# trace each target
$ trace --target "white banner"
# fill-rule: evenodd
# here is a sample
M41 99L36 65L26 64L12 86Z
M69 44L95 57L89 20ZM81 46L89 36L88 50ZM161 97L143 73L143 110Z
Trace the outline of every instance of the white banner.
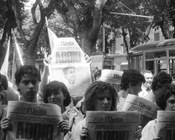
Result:
M50 71L50 79L51 81L56 80L63 82L67 87L72 97L73 96L79 96L83 95L88 86L90 85L91 81L91 75L90 66L87 62L86 64L84 53L74 38L58 38L56 42L51 55L52 59L50 66L49 65Z
M86 121L89 134L89 139L87 140L135 140L136 138L134 134L139 124L139 118L140 114L137 112L125 112L107 111L87 111L86 114Z
M9 101L8 106L7 112L7 116L11 121L13 128L12 126L12 131L8 131L7 135L7 139L10 140L54 140L59 138L59 140L63 140L62 134L57 132L57 125L62 119L61 111L60 107L54 104L42 104L25 102Z

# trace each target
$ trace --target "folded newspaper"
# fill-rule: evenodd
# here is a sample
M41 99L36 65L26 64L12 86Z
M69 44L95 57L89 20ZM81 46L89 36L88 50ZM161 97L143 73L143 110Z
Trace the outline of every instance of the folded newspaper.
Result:
M151 120L155 119L157 116L157 110L159 110L159 107L155 104L152 102L141 97L135 96L137 95L128 94L128 95L125 101L124 106L123 105L122 111L136 111L140 113L141 114L140 121L140 125L143 127Z

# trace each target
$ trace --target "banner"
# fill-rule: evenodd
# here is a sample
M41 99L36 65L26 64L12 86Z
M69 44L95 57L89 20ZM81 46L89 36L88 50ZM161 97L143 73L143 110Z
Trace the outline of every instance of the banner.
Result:
M84 53L74 38L57 38L55 45L51 54L51 58L52 58L50 66L49 64L50 77L50 81L57 80L63 82L67 87L72 97L73 96L83 96L85 91L87 88L91 83L91 77L90 64L85 61L85 58Z
M161 140L175 140L175 112L173 111L158 111L157 116L157 124L156 128L157 132L157 136L160 137Z
M137 112L125 112L107 111L87 111L86 114L86 124L88 129L89 135L88 134L89 138L88 140L133 140L137 138L134 135L135 132L138 127L139 113Z
M8 106L7 112L7 116L11 121L13 127L12 131L8 131L7 135L7 139L12 140L54 140L56 139L63 140L62 134L57 132L57 125L62 119L61 111L60 107L54 104L42 104L25 102L9 101Z
M143 127L151 120L155 119L157 116L157 112L159 109L159 107L157 105L150 101L140 97L136 96L137 95L128 94L128 95L125 101L124 105L122 109L122 111L138 111L140 114L141 112L140 125Z

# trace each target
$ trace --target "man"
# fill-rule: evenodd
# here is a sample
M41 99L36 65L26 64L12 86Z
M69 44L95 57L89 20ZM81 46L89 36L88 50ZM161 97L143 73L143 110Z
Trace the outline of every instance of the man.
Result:
M68 81L68 83L72 85L75 84L76 80L76 74L75 67L71 66L69 67L65 67L63 70L64 75L66 80Z
M152 72L148 70L142 70L141 73L144 77L145 78L145 82L143 83L142 84L142 88L141 86L142 90L138 95L140 95L138 96L144 98L153 102L155 102L155 98L153 93L152 90L151 85L152 87L153 76Z
M138 94L141 90L141 86L143 82L145 82L144 76L138 71L134 69L129 69L123 72L125 73L122 74L121 81L121 89L118 93L119 97L119 101L117 105L117 111L121 111L123 107L125 101L129 93L130 94L137 95L138 97Z
M40 77L40 73L38 69L35 66L31 65L23 65L25 66L21 66L16 72L15 75L16 83L18 90L20 93L20 95L21 101L32 102L37 102L37 94L39 85ZM6 108L3 115L3 119L1 121L1 129L4 131L0 133L2 134L1 135L0 139L4 139L2 138L5 137L4 132L5 132L12 127L9 119L7 118L6 117Z
M20 97L21 101L25 102L29 102L34 103L38 102L37 98L37 94L39 89L39 85L40 79L41 79L39 70L34 66L32 65L26 65L22 66L16 71L15 76L16 83L18 90L20 94ZM12 129L12 125L9 119L7 118L6 117L7 111L7 107L4 111L3 116L1 122L1 128L2 130L0 134L0 140L4 140L6 136L6 132L11 129ZM63 122L59 122L57 127L61 129L58 131L63 131L64 133L64 128L67 127L67 122L66 124Z

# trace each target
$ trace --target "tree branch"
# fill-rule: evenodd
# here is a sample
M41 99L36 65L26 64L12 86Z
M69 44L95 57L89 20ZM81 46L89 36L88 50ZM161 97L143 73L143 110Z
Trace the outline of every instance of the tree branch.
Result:
M40 33L45 23L45 16L43 10L43 5L41 1L42 0L37 0L38 2L38 3L40 10L40 14L41 12L40 17L41 15L39 23L38 22L33 33L32 37L30 41L29 50L28 50L31 54L36 52L37 48L36 45L37 47L37 41L38 43Z
M36 10L37 4L38 6L40 1L41 2L40 0L36 0L35 3L34 3L32 8L31 9L32 16L34 24L37 24L37 20L35 12Z
M17 29L20 35L20 36L22 39L26 47L27 45L28 47L28 43L29 43L25 36L25 34L22 28L22 17L20 11L20 5L19 7L20 4L18 0L14 1L13 2L13 7L16 19L17 25Z

